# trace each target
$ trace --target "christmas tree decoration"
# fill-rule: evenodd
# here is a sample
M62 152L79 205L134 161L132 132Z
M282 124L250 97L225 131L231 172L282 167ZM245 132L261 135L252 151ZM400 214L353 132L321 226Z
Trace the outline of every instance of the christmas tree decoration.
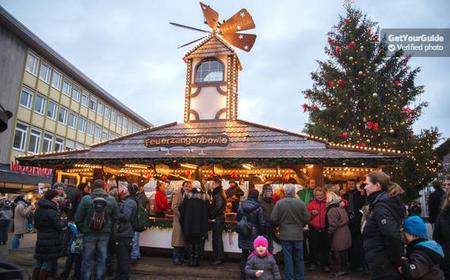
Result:
M332 88L334 85L333 81L327 81L327 87Z
M334 45L335 42L333 38L329 37L328 38L328 42L330 45Z
M406 156L383 169L391 175L394 182L398 182L406 191L409 198L417 196L419 190L434 178L439 164L433 146L438 142L440 135L435 127L414 136L413 125L428 103L420 101L420 97L424 92L424 86L417 85L416 78L421 68L412 69L407 65L409 58L400 50L388 57L386 39L373 34L371 30L377 30L378 26L367 17L364 13L350 5L346 5L346 14L326 36L333 39L333 44L327 44L325 48L328 58L319 62L320 69L311 74L313 87L304 91L308 103L320 107L320 110L308 110L309 120L305 127L305 132L337 144L347 144L370 148L384 148L403 151ZM341 55L351 53L347 59L342 59ZM341 46L346 46L345 53L341 50ZM328 81L333 81L333 86L329 86Z

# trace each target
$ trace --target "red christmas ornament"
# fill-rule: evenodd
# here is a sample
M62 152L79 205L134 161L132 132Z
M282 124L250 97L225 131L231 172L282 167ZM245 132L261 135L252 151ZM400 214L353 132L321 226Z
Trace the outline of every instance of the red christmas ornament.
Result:
M412 132L410 132L408 136L409 136L409 139L413 139L414 137L414 133Z
M337 135L339 136L346 139L347 138L351 135L348 133L342 133Z
M344 22L348 24L349 23L351 22L350 18L344 18Z
M380 123L376 122L368 121L370 122L367 122L366 127L369 131L370 130L378 131L379 125L379 124Z
M394 83L396 86L401 86L402 85L400 80L395 80Z
M406 56L404 60L403 61L404 65L406 66L408 64L409 60L409 56Z
M231 178L236 179L238 177L236 172L234 170L230 175Z
M185 173L186 177L190 177L190 176L192 173L192 171L188 169L184 171L186 172Z
M371 27L368 27L367 30L369 34L370 34L372 30Z
M346 83L346 81L342 79L338 80L338 85L340 86L344 86Z
M360 143L356 145L358 148L363 148L367 146L363 143Z
M308 108L308 106L305 102L302 106L303 108L303 112L307 112Z
M164 174L161 178L162 181L166 181L167 180L167 176L165 175Z
M352 41L347 44L347 48L351 49L355 47L356 45L355 41Z
M327 87L331 88L331 87L335 86L334 85L333 81L327 81Z
M338 56L339 55L341 54L341 47L337 46L336 45L335 52Z
M328 37L328 42L330 45L334 45L335 42L334 39L333 39L330 37Z
M313 111L316 111L318 108L314 103L311 107L312 112Z

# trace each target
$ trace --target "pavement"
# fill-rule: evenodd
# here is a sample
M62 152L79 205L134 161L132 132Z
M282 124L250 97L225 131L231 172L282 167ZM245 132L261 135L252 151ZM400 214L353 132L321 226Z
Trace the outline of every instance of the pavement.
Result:
M210 266L207 261L203 261L200 267L193 268L185 265L181 265L177 266L173 265L169 257L164 257L152 255L150 256L144 256L132 267L130 279L144 279L167 280L171 279L176 280L190 280L199 279L204 280L208 279L227 280L240 278L239 269L239 262L235 260L227 262L219 266ZM18 250L10 250L10 239L6 245L0 246L0 260L6 262L14 263L23 267L27 273L31 273L34 262L33 256L36 237L35 233L31 234L25 234L20 247ZM319 280L332 279L336 278L332 273L312 272L306 271L305 279L310 280ZM355 274L338 278L344 280L357 280L370 279L359 274ZM61 271L63 267L65 259L61 257L58 261L59 271ZM280 270L284 269L280 266Z

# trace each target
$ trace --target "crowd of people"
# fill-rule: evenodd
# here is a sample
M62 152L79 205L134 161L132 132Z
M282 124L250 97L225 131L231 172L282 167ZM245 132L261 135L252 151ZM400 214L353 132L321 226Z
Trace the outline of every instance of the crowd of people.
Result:
M208 237L208 229L212 228L212 252L211 265L221 265L224 261L224 247L222 237L226 211L235 212L237 220L238 246L242 250L240 263L241 279L282 279L274 254L274 242L281 244L284 267L284 279L304 279L305 264L310 271L321 269L325 272L332 272L338 277L354 272L366 272L373 279L450 279L450 177L445 179L442 185L439 181L433 182L434 191L429 198L429 219L433 232L429 231L415 204L407 209L400 198L403 190L383 172L371 172L361 182L349 181L344 188L327 188L310 179L306 187L297 192L294 185L288 184L274 192L270 184L263 185L261 193L256 188L250 188L246 196L237 182L231 182L229 188L225 191L219 178L214 178L208 188L198 181L185 181L180 189L175 191L169 204L165 192L165 183L158 182L156 190L154 210L156 217L164 217L170 208L173 212L172 259L175 265L199 266L202 259L205 241ZM12 203L0 198L0 245L6 245L10 220L14 222L14 231L11 243L11 249L19 248L23 234L27 232L30 217L33 217L37 236L34 258L36 259L32 279L46 279L51 276L61 279L104 279L112 270L112 263L116 262L115 279L129 279L131 264L140 258L139 233L143 230L139 223L138 212L148 219L150 203L142 188L133 183L120 187L114 186L108 187L103 180L94 180L92 187L82 183L77 187L56 183L34 205L19 195ZM57 275L57 259L66 255L64 271Z

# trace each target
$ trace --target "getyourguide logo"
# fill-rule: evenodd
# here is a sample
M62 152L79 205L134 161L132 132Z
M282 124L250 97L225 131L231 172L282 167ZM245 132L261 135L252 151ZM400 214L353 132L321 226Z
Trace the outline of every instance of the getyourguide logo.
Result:
M389 42L444 42L444 36L437 34L430 35L424 34L416 36L406 34L400 35L389 34L387 38Z
M25 166L21 165L17 162L11 162L10 165L10 170L13 171L34 176L49 177L53 175L53 169L37 167L33 166Z

